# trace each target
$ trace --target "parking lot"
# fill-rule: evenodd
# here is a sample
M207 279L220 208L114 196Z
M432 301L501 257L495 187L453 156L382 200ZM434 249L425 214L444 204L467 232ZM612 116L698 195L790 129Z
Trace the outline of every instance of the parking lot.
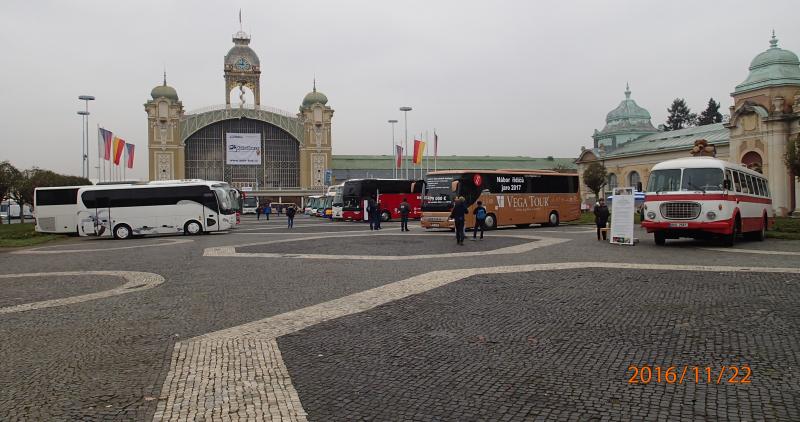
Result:
M485 240L458 246L451 231L425 232L414 224L410 233L401 233L397 222L384 223L382 231L371 232L364 223L342 223L299 215L292 230L286 229L283 216L267 221L246 215L235 232L219 234L114 240L78 238L0 253L0 343L0 420L123 420L248 419L279 420L670 420L683 419L800 420L800 382L795 372L800 360L798 296L800 292L800 243L788 241L742 242L731 250L713 242L675 241L656 247L652 238L637 228L638 245L630 247L598 242L590 225L488 231ZM733 366L751 368L751 383L719 382L698 376L669 384L665 378L631 383L631 366L708 368L716 375Z

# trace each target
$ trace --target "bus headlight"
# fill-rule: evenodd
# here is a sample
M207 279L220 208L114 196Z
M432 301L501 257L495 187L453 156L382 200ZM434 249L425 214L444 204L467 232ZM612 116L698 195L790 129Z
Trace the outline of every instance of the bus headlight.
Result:
M650 211L648 212L647 213L647 218L651 220L653 220L657 217L656 216L655 212L651 211Z
M707 214L706 213L708 219L712 220L716 218L716 213L713 211L708 211Z

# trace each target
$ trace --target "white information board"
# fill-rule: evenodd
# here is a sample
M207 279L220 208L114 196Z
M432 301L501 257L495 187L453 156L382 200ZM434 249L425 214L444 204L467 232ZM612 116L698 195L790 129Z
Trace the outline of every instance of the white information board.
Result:
M231 165L261 165L261 133L226 133L226 164Z
M623 188L615 188L613 192L611 216L610 243L629 245L634 245L634 219L635 201L634 188L628 187Z

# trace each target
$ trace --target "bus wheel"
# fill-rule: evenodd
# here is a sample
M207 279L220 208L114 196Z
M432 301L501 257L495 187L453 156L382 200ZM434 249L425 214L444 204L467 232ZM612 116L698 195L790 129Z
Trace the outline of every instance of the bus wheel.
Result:
M200 223L194 220L190 220L185 224L184 228L184 232L185 234L194 235L200 234L201 230L202 232L202 227Z
M132 237L132 232L129 226L125 224L118 224L114 229L113 235L115 239L128 239Z
M389 211L383 211L381 214L381 221L386 222L390 221L391 217L391 215Z
M558 226L560 222L559 217L556 211L552 211L549 216L548 221L549 226L553 227Z
M757 231L748 233L747 239L751 240L760 241L764 241L766 237L767 219L765 215L762 220L762 224L761 228Z
M493 214L488 214L485 219L485 225L487 229L492 230L496 229L497 227L497 223L496 216Z
M741 229L741 220L738 214L735 218L733 228L730 234L724 236L723 241L724 245L730 247L734 246L737 237Z
M654 231L654 240L656 245L665 245L666 241L666 237L664 233L656 231L655 233Z

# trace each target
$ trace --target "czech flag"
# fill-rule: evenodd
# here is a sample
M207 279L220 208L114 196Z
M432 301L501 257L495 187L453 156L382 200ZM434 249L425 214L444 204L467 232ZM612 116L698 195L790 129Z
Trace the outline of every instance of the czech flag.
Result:
M402 146L398 145L394 145L396 146L396 168L401 168L402 164L403 154L403 150Z
M112 132L102 128L98 128L98 150L99 158L106 160L110 160L111 156L112 142L113 136Z
M413 164L421 164L424 154L425 146L425 142L415 139L414 141Z
M134 157L135 145L130 143L126 143L125 146L125 155L126 167L130 169L133 169Z
M113 144L113 163L118 166L123 153L123 149L125 148L125 142L122 138L114 137Z

